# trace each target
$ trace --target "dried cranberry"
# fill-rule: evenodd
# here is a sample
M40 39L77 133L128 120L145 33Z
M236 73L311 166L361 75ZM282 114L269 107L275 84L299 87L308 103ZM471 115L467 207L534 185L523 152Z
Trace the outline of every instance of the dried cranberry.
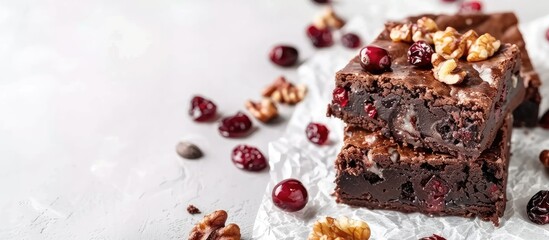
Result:
M245 136L252 127L252 123L249 117L245 114L239 111L236 115L224 118L222 120L218 128L219 131L222 136L232 138Z
M375 117L377 114L377 110L373 104L367 104L364 106L364 110L370 118L375 118Z
M210 120L214 118L216 114L216 110L217 108L215 104L211 101L202 97L198 96L194 96L191 101L191 105L189 110L189 114L194 121L198 121L201 122Z
M340 105L341 107L345 107L348 103L348 94L347 90L343 87L338 87L334 89L333 94L333 102Z
M546 34L546 38L549 42L549 29L547 29Z
M447 240L444 237L434 234L433 235L428 237L424 237L418 240Z
M542 116L539 121L540 128L541 127L545 129L549 129L549 110L547 110Z
M424 189L428 194L428 199L427 197L426 202L431 211L438 212L443 210L444 206L444 199L446 195L449 191L449 187L443 180L436 176L432 176L426 184L425 183Z
M306 129L306 134L308 139L312 142L316 144L320 145L324 144L327 140L328 138L329 132L328 128L324 125L319 123L309 123Z
M390 69L391 63L391 59L388 53L385 49L374 46L368 46L361 49L360 54L360 63L363 69L372 73L381 73L386 71Z
M420 67L424 67L424 68L433 66L432 65L431 61L431 57L434 52L433 48L430 45L423 41L418 41L411 45L411 46L408 51L408 62L413 65Z
M320 29L313 25L310 25L307 29L307 35L311 41L314 46L318 48L328 47L332 45L333 43L332 35L331 31L327 28L323 29Z
M320 4L325 4L330 3L330 0L311 0L314 2Z
M353 33L347 33L342 36L341 41L343 45L345 47L353 49L358 47L361 45L361 41L359 36Z
M477 1L466 1L461 4L459 12L462 13L477 13L482 11L482 6L481 2Z
M549 191L543 190L535 194L530 200L527 205L527 214L529 219L533 222L537 224L543 225L549 223Z
M272 194L272 200L275 206L285 211L289 212L293 212L298 211L304 208L308 201L308 194L306 189L301 182L295 179L286 179L277 184L273 189Z
M539 156L539 158L540 162L544 165L543 166L549 169L549 149L544 149L546 150L542 150Z
M250 171L261 171L267 166L267 162L265 157L260 150L255 147L247 145L237 145L233 150L231 158L233 162L238 168L243 169Z
M294 65L297 62L298 58L298 50L295 48L291 46L285 45L279 45L272 48L269 54L270 60L274 63L280 66L286 67Z

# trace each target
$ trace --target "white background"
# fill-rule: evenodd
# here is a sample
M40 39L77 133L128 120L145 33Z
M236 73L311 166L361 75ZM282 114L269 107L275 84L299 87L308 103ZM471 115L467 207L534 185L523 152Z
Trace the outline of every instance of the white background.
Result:
M322 9L308 0L273 0L269 1L219 0L158 0L92 1L33 0L2 1L0 5L0 193L0 239L185 239L192 225L201 219L201 215L191 216L185 210L188 204L194 204L206 213L220 208L229 211L229 221L239 223L245 238L249 239L259 203L269 177L268 172L248 173L235 168L230 161L230 151L238 143L254 144L267 154L267 143L277 138L285 128L284 122L273 125L256 124L257 130L248 139L223 139L218 133L215 123L196 124L186 115L192 94L201 94L214 100L221 114L228 115L244 109L245 99L259 99L261 89L282 73L295 82L296 69L282 69L272 65L267 58L268 50L276 43L289 43L299 48L302 61L316 52L305 37L304 29ZM418 11L453 12L456 6L430 1L356 1L340 0L335 8L347 18L367 13L371 3L390 5L392 10L386 13L389 18L399 18L400 9L414 9L418 3ZM485 2L486 11L515 10L523 22L548 14L549 1L533 1L494 0ZM182 160L175 153L175 145L184 138L198 144L207 155L195 161ZM283 107L282 119L290 118L291 108Z

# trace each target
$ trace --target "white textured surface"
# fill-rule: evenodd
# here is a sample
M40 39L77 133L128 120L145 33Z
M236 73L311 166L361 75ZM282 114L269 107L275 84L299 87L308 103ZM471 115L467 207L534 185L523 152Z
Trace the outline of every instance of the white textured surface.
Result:
M254 226L254 239L306 239L315 221L324 216L337 217L345 216L351 218L365 220L370 226L373 239L401 239L412 240L437 234L449 239L466 239L470 240L493 239L549 239L549 225L542 226L531 223L526 214L526 204L533 195L541 190L549 190L549 172L543 168L538 157L541 150L549 148L549 131L539 128L531 130L518 129L514 130L512 142L512 157L510 165L507 191L508 203L499 228L494 227L492 223L479 220L456 217L429 217L418 213L404 214L394 211L370 210L363 208L355 208L336 203L333 194L335 188L334 179L336 174L333 163L342 145L343 125L339 119L327 119L321 114L325 112L333 87L333 77L331 73L340 69L348 62L349 55L335 49L335 50L316 55L299 68L299 78L310 87L308 98L296 109L285 134L279 139L269 144L271 179L266 189ZM274 185L285 178L295 178L301 180L308 190L310 200L304 209L295 213L288 213L281 211L272 204L271 193ZM309 142L299 130L304 128L312 120L326 123L330 131L330 144L320 147ZM532 30L549 25L549 17L527 24L523 27L525 35L529 38L537 37L544 47L549 46L549 42L539 36ZM356 31L365 28L368 21L359 18L353 20L348 27ZM539 62L538 67L544 79L548 78L549 62ZM542 89L542 96L549 96L549 85ZM531 51L533 55L545 54L538 51ZM547 106L548 99L545 98L543 107ZM376 174L383 174L379 170L375 169ZM537 55L534 59L542 58Z
M229 140L219 137L214 124L196 124L189 120L186 112L191 95L199 93L214 99L222 114L231 114L242 108L246 99L259 97L259 91L281 73L293 80L297 79L296 69L279 69L267 61L267 52L273 44L285 42L297 45L303 60L312 55L314 50L304 35L304 28L320 9L308 0L154 0L12 0L1 0L0 5L0 216L0 239L185 239L192 226L202 216L189 216L184 209L192 202L205 212L221 209L229 210L229 219L242 227L244 238L250 239L257 210L269 176L267 172L252 174L235 169L228 159L232 146L242 142L253 143L266 152L268 142L278 138L284 129L285 123L262 127L247 139ZM342 0L336 6L344 16L380 16L376 21L381 22L385 17L398 18L407 11L453 11L452 6L439 4L438 0L424 1L390 1ZM547 14L549 3L535 0L522 1L518 9L516 0L492 0L487 3L487 11L516 10L523 20L531 20ZM183 161L174 153L175 144L182 139L192 139L205 151L206 156L198 161ZM371 24L364 34L374 32L379 25ZM283 108L286 121L290 118L291 108ZM315 112L315 119L326 121L322 112ZM328 51L346 51L339 48Z

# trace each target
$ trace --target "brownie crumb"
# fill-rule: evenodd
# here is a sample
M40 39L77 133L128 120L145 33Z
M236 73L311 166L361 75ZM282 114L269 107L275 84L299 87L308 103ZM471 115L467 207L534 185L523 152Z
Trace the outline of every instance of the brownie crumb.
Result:
M198 208L191 204L191 206L190 204L187 208L187 211L188 213L193 215L196 214L200 214L201 212Z

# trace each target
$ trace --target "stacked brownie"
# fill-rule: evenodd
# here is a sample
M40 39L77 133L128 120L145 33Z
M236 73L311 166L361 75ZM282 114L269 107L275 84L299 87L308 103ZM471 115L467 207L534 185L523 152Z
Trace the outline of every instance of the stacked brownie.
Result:
M480 35L490 29L502 44L488 59L472 61L457 57L457 68L464 72L462 82L455 84L446 83L433 74L433 68L422 68L412 65L408 58L408 51L413 42L395 41L390 32L396 28L415 21L421 17L411 18L402 23L387 23L384 31L370 45L386 49L391 61L391 68L381 73L366 70L359 56L352 59L349 64L336 74L336 85L332 102L328 107L328 116L338 117L346 123L344 145L335 162L337 174L335 191L338 202L375 209L386 209L407 212L419 212L431 215L450 215L468 217L479 217L484 220L491 220L497 225L505 209L507 177L513 121L513 111L519 107L533 116L521 115L521 124L528 124L530 118L537 114L539 78L534 72L524 49L524 43L516 26L516 17L510 13L505 14L458 16L427 16L439 24L439 30L451 26L463 33L472 29Z

